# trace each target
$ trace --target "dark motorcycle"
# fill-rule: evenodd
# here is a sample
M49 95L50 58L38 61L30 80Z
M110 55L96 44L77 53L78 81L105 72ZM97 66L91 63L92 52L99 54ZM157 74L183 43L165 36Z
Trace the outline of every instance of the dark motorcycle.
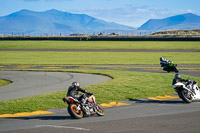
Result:
M167 73L172 72L178 73L179 71L177 68L177 64L173 64L172 66L168 66L167 64L167 66L163 66L163 70L169 72Z
M163 70L169 72L167 73L172 72L178 73L179 71L177 67L177 64L173 64L173 62L169 60L165 59L161 57L160 60L160 64L162 68L163 66Z
M78 100L72 97L65 97L64 96L63 101L68 103L68 111L71 116L75 119L80 119L84 117L85 116L90 116L96 114L100 116L103 116L104 114L104 108L99 104L95 101L95 96L93 95L89 95L91 96L86 95L86 103L82 103Z

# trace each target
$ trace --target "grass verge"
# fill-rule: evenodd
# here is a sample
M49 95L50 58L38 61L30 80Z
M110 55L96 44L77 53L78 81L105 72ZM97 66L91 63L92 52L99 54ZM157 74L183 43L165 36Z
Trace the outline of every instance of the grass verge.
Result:
M46 65L51 64L58 65L69 64L67 65L74 64L82 64L80 65L89 64L141 64L159 64L159 58L162 57L172 60L176 64L200 64L200 54L197 52L186 52L188 53L180 52L179 53L173 52L33 52L27 51L29 52L23 51L1 51L0 54L0 65Z
M200 41L153 41L21 41L17 40L19 41L0 41L0 49L200 49Z
M107 103L113 101L136 99L144 98L175 93L171 85L174 74L166 73L167 74L159 73L139 72L129 71L125 71L103 70L91 70L84 70L50 70L53 71L65 71L76 72L89 73L107 75L113 77L113 80L95 85L85 87L85 89L94 93L96 97L97 103ZM56 92L36 96L0 102L0 114L14 113L23 112L29 112L39 110L46 110L54 108L63 108L67 105L63 103L61 99L66 95L67 91L68 90L64 91ZM184 78L197 80L195 81L200 82L200 78L193 77L184 75L181 76Z
M10 84L11 82L7 80L4 80L0 79L0 87Z

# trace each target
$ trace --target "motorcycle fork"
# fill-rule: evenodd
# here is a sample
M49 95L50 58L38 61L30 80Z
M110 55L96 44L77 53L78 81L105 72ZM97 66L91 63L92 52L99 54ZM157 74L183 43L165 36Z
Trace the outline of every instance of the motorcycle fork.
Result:
M81 105L77 103L76 106L77 104L76 110L81 110Z

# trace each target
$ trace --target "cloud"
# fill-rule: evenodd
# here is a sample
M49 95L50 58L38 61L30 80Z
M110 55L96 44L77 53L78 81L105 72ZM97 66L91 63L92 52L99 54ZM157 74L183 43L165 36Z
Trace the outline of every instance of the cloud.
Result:
M34 2L41 1L46 3L50 3L55 7L51 7L62 11L72 12L70 13L86 14L90 16L92 16L96 18L111 22L115 22L120 24L127 25L134 27L139 27L150 19L161 19L175 15L187 13L189 12L197 14L200 14L199 12L194 12L194 11L190 9L178 10L174 10L166 8L160 7L153 7L149 5L143 5L139 6L138 4L132 5L134 4L126 4L115 7L113 6L107 7L109 6L90 6L89 8L89 5L93 5L95 3L90 3L82 4L82 6L75 6L72 4L71 8L69 5L73 2L70 2L64 6L64 1L79 1L73 0L23 0L25 1ZM51 3L52 2L57 2L63 6L57 6ZM107 1L111 1L113 2L117 0L105 0Z
M82 13L87 14L94 17L105 20L106 21L114 22L118 23L135 27L139 27L140 26L144 23L150 19L155 18L160 18L163 16L167 16L169 13L170 12L166 9L152 9L145 6L136 7L134 6L129 5L123 8L87 8L71 10L71 12L76 13Z
M119 23L120 24L128 25L134 27L139 27L150 19L161 19L176 15L190 12L194 13L193 10L188 9L186 10L180 10L172 11L166 8L151 8L147 6L138 6L126 5L126 7L116 8L87 8L68 10L69 11L73 13L77 13L86 14L92 16L96 18L102 19L106 21Z

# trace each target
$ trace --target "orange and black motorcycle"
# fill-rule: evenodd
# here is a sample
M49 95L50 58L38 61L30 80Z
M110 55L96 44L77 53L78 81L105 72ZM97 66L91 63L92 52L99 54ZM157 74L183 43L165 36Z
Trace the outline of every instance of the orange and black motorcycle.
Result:
M82 103L78 100L72 97L65 97L64 96L63 101L68 103L68 111L71 116L76 119L80 119L84 117L85 116L89 116L97 114L97 115L102 116L104 115L104 108L99 104L95 101L95 96L93 95L86 95L85 103ZM83 95L85 95L84 93Z

